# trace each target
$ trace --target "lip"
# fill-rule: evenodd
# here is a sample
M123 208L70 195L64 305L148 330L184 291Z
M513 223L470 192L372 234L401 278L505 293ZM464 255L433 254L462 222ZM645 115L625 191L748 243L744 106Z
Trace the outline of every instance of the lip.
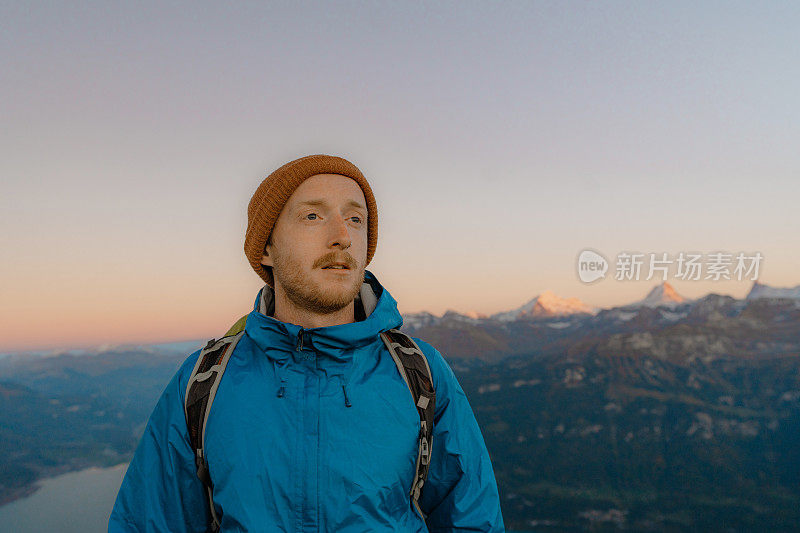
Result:
M346 268L339 269L329 268L321 268L324 272L331 273L335 276L342 277L348 276L352 269Z
M321 267L321 269L326 270L350 270L349 266L345 263L334 263L332 264L326 265L325 267ZM337 266L344 267L343 269L333 269L327 267Z

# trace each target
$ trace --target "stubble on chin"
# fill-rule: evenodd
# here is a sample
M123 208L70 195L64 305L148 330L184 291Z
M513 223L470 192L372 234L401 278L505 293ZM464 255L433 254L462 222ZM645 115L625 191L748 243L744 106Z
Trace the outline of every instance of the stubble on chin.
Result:
M364 268L358 269L353 277L350 285L344 288L342 282L333 282L327 287L320 285L319 281L305 276L299 265L282 265L277 259L273 272L279 280L287 297L296 307L320 314L329 314L341 310L352 302L360 290L364 279Z

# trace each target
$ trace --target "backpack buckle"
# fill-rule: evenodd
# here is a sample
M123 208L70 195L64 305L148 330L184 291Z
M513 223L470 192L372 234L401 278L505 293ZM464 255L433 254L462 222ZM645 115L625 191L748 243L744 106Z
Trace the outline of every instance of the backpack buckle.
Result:
M428 465L430 461L430 451L427 439L423 437L420 443L420 463L423 465Z
M422 488L425 480L422 476L418 476L415 480L412 486L410 494L414 500L418 501L420 497Z
M421 423L421 427L419 435L420 461L420 465L428 465L430 461L430 455L431 451L429 445L427 437L427 425L424 419Z

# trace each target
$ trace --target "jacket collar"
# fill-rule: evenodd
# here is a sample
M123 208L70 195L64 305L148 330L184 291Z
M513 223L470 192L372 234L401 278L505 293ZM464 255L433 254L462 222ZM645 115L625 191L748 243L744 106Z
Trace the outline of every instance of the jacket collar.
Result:
M357 315L365 318L351 323L306 329L298 325L283 322L274 318L274 291L270 286L265 284L257 295L253 309L246 321L245 332L268 358L283 361L291 358L298 362L308 360L303 356L312 348L316 355L316 367L330 367L342 364L349 366L356 349L376 341L382 331L400 327L403 323L395 300L370 271L365 270L364 281L355 301Z

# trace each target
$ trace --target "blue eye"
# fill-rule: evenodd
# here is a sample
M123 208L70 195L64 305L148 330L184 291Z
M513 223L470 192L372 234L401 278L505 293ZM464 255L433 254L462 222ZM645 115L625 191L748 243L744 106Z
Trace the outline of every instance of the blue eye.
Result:
M357 216L353 216L353 217L350 218L352 219L356 219L356 222L359 223L361 222L361 218Z
M315 213L308 213L310 214L306 215L307 219L309 217L317 217L317 214ZM313 220L315 219L311 219L309 220Z

